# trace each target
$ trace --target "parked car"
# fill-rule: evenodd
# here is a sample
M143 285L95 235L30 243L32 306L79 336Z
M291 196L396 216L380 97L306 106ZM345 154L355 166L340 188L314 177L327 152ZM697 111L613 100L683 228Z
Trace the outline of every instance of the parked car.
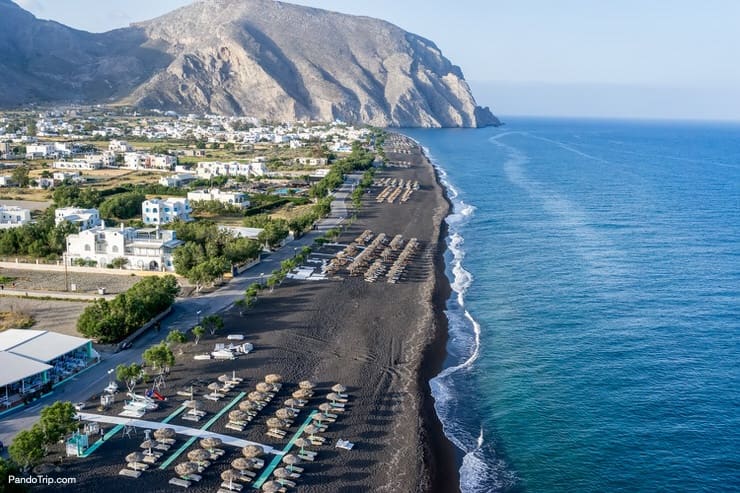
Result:
M75 403L74 406L75 410L80 411L84 409L86 405L85 402L77 402L79 403Z

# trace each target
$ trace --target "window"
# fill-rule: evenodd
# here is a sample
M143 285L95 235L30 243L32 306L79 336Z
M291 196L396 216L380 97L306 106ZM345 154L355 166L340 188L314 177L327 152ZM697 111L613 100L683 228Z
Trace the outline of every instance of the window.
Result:
M84 247L84 251L88 252L91 251L90 245L88 244L87 243Z
M145 208L145 212L148 212L146 213L150 212L150 210L147 206L147 208Z
M170 212L170 208L169 207L165 207L167 208L164 208L164 212Z
M118 246L113 246L112 248L112 252L114 253L118 253L119 251Z

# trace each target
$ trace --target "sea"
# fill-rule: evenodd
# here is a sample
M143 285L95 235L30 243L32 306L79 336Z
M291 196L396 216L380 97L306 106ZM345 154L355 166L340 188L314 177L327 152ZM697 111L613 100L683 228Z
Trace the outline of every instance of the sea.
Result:
M437 168L454 208L448 220L447 272L454 292L446 305L449 322L448 356L444 371L431 382L437 410L447 436L461 450L461 487L464 492L740 492L740 124L726 123L507 118L503 127L478 129L403 130L423 146Z

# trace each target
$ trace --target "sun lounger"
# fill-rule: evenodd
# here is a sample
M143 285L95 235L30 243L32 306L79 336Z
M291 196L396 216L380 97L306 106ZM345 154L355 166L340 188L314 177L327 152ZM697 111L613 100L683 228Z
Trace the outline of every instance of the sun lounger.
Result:
M182 419L187 421L198 422L202 419L202 417L198 415L187 414L182 416Z
M314 461L316 457L315 455L308 455L299 453L297 456L303 460L308 461Z
M241 491L243 487L241 484L234 482L229 483L228 481L225 481L221 483L221 488L222 488L233 491Z
M294 488L296 485L296 483L292 481L285 479L276 479L275 481L284 486Z
M212 460L215 456L215 458L219 458L222 456L226 454L225 450L221 449L213 449L209 452L211 452Z
M149 465L141 462L128 462L127 467L134 470L143 471L147 470L149 467Z
M150 455L145 455L143 462L146 464L152 465L156 463L157 462L159 458L158 456Z
M272 430L269 431L265 433L266 435L276 439L279 440L283 440L285 437L285 435L281 435L276 433Z
M244 431L245 426L242 424L237 423L233 422L230 422L225 425L225 428L230 429L236 431L240 431L238 432Z
M193 356L194 360L208 360L212 359L212 358L211 354L198 354Z
M212 394L205 394L204 397L205 399L213 401L218 401L222 398L220 394L214 393L210 393Z
M347 450L352 450L354 443L350 442L347 440L338 439L337 444L334 446L337 448L341 448Z
M304 473L304 469L301 467L296 466L292 465L294 466L285 467L291 472L291 477L296 478L300 477L300 473Z
M172 478L169 480L169 484L175 485L180 487L187 488L191 486L191 482L180 478Z
M182 478L192 482L197 482L201 481L202 477L200 474L199 474L194 473L187 476L183 476ZM201 473L204 468L199 466L199 471L200 469ZM210 465L210 462L206 464Z
M156 445L155 445L154 449L162 451L167 451L171 448L171 444L161 442Z
M142 475L141 471L135 471L130 469L124 468L126 469L121 469L118 474L122 476L124 476L134 478L138 478Z
M241 472L241 475L239 479L241 481L249 482L254 478L257 476L256 472L248 470L246 470Z
M124 410L123 412L119 413L119 416L134 418L141 418L146 413L142 410L135 411L131 410Z

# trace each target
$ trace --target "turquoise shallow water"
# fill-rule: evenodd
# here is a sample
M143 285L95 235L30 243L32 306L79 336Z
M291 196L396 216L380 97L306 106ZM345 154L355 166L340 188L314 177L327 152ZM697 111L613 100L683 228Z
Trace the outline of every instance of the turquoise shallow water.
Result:
M511 119L503 128L471 130L411 130L403 132L423 143L444 175L456 208L450 222L448 272L455 291L448 304L451 337L446 371L432 383L438 410L448 435L466 453L461 472L463 491L545 492L656 491L740 491L740 126L730 124Z

